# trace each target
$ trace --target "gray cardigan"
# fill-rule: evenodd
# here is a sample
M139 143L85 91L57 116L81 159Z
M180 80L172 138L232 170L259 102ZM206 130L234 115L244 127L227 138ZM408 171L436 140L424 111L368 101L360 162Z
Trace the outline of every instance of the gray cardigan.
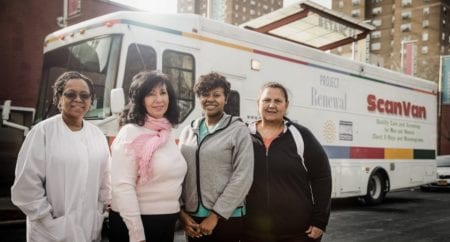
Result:
M193 213L197 212L200 201L205 208L212 210L223 218L228 219L236 208L243 206L245 202L245 198L252 184L254 160L253 147L249 131L245 124L238 118L225 114L216 130L212 133L207 135L199 145L198 141L199 125L203 117L193 121L190 126L185 127L180 135L179 146L183 155L187 162L188 170L183 186L181 201L186 212Z

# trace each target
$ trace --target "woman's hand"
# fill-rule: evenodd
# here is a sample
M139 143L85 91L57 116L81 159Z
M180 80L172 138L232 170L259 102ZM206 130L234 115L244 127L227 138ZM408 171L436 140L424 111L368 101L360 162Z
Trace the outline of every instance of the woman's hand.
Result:
M184 229L186 233L189 237L193 237L197 238L202 236L201 232L200 231L200 227L187 213L182 210L180 212L180 219L183 225Z
M307 231L304 232L309 236L307 237L309 237L313 239L317 239L321 236L323 235L323 230L321 230L321 229L314 226L310 226Z
M203 220L200 224L200 230L203 235L211 235L218 222L219 218L219 217L216 213L212 212L211 212L209 216Z

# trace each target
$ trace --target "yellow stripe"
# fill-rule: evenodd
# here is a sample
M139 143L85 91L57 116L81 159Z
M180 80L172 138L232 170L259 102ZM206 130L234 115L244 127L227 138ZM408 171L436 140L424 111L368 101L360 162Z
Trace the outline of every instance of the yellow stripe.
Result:
M60 38L56 37L53 37L49 38L46 42L47 44L58 40Z
M234 44L219 40L203 36L196 34L184 32L183 31L182 35L187 37L204 41L220 45L224 46L241 50L249 52L253 52L253 49L239 45Z
M414 150L412 149L400 149L386 148L384 152L385 154L385 159L414 159Z

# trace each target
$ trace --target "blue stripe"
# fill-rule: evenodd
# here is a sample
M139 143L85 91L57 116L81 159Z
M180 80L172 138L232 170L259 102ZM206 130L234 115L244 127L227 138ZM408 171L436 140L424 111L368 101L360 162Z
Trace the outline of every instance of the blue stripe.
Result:
M342 146L323 146L324 149L327 154L328 158L333 159L346 159L350 158L350 147Z

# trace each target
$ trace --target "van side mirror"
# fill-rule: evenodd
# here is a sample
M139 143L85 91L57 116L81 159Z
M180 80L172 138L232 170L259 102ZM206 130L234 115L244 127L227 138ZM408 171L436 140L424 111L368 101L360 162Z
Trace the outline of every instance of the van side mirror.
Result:
M111 110L112 114L118 114L123 111L125 105L125 101L124 92L122 88L115 88L111 90Z

